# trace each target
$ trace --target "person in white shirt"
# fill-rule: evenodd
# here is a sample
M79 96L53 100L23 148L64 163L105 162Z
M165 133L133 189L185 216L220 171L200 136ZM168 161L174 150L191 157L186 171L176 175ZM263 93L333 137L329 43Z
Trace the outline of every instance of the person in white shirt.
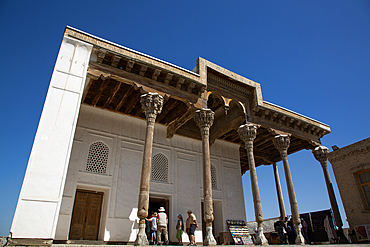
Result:
M168 232L167 227L168 221L168 217L165 211L164 207L160 207L159 212L157 216L157 236L158 244L161 245L162 245L161 240L161 235L163 231L164 237L164 242L167 246L169 242L168 239Z

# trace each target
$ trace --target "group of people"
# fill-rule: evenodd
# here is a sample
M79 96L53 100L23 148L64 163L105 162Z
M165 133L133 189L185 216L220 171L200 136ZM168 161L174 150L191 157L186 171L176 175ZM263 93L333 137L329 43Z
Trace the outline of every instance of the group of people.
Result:
M167 225L168 225L168 217L165 211L164 207L160 207L158 211L160 213L152 212L151 216L145 220L149 223L149 230L151 231L147 232L150 244L157 245L157 244L162 245L161 238L163 232L164 238L164 244L167 245L169 244ZM186 227L186 233L188 234L190 242L187 246L196 246L195 239L195 230L199 227L197 222L196 217L191 210L187 210L188 217L185 223ZM179 245L183 245L182 240L182 233L184 230L184 223L183 218L181 214L177 214L177 218L178 218L176 226L177 233L176 236Z
M288 217L285 217L284 221L278 221L274 223L274 227L276 232L278 233L279 239L280 244L295 244L295 242L297 235L296 228L293 222L293 220L291 217L288 221ZM308 226L304 219L302 217L301 220L300 229L305 241L305 243L309 243L308 234Z

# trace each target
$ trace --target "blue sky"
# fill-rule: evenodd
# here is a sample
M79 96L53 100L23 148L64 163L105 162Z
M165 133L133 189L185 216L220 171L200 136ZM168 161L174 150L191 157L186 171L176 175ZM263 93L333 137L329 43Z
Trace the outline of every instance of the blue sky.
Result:
M369 127L370 117L368 103L370 88L370 2L357 0L263 1L83 1L14 1L2 0L0 4L0 64L2 95L0 99L1 107L0 178L0 236L8 234L49 83L65 27L69 25L92 34L191 70L195 67L196 58L200 56L261 84L263 99L331 125L332 133L322 139L322 144L330 148L333 144L342 147L369 137ZM310 150L304 150L288 157L300 212L307 212L330 208L324 177L320 164L314 158ZM264 218L277 217L279 213L271 165L257 168ZM254 220L252 197L248 172L243 177L247 216L247 220ZM290 210L282 164L278 163L287 214ZM345 227L346 219L333 173L329 164L331 176Z

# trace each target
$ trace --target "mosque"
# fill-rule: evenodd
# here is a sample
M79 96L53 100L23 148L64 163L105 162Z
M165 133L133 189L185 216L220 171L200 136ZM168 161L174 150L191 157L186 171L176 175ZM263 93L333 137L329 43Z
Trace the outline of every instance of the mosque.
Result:
M246 171L250 171L255 213L258 226L256 244L267 244L262 227L263 218L256 169L259 165L272 165L274 169L281 217L286 216L276 164L283 161L293 220L296 225L300 223L298 207L288 161L288 155L305 149L313 151L315 156L323 165L326 160L327 149L321 146L320 139L330 132L330 127L326 124L263 100L259 84L200 57L196 61L196 67L191 71L70 27L66 27L34 141L11 229L13 242L23 243L31 240L54 241L94 240L109 243L133 243L146 246L145 233L145 218L160 207L164 207L169 219L168 227L170 240L176 242L175 227L178 213L185 215L190 208L198 218L199 227L196 231L196 241L209 245L217 244L214 237L227 230L226 220L246 220L242 181L242 176ZM302 235L298 234L297 241L304 243ZM334 214L336 201L331 201ZM330 189L331 183L327 183L330 199Z

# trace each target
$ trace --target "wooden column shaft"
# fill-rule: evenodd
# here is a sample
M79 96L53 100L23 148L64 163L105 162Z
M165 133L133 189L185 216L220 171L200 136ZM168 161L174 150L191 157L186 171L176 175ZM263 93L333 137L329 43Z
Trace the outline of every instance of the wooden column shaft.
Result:
M284 220L286 216L285 207L283 199L283 197L280 180L278 172L278 168L275 162L273 165L274 176L275 178L275 182L277 194L279 206L280 216L280 220Z
M330 202L336 224L336 226L340 229L341 229L343 225L335 195L333 187L328 168L327 159L327 154L329 153L329 149L326 147L322 146L318 146L312 151L314 155L314 156L320 163L322 167L326 184L328 192Z
M287 151L290 144L290 137L286 135L277 135L273 140L274 145L279 151L283 162L286 180L289 198L291 209L292 216L294 225L295 225L297 236L295 240L296 245L297 244L304 244L304 239L301 232L300 225L301 222L299 213L298 204L296 198L293 182L289 165L287 157Z
M148 240L145 231L146 222L145 219L148 215L149 199L150 184L151 170L151 164L152 150L154 130L155 120L157 116L161 112L163 104L163 99L160 95L156 94L149 93L141 96L141 101L142 109L146 116L147 124L143 156L141 176L139 197L138 200L138 210L137 215L140 220L139 225L139 230L135 241L135 245L148 245Z
M259 189L254 158L253 149L253 142L256 137L257 131L257 126L250 124L247 124L240 126L238 130L238 134L245 144L246 151L247 151L250 174L253 198L254 203L255 219L257 223L257 231L255 243L257 245L268 245L268 242L263 233L263 216L261 202Z

